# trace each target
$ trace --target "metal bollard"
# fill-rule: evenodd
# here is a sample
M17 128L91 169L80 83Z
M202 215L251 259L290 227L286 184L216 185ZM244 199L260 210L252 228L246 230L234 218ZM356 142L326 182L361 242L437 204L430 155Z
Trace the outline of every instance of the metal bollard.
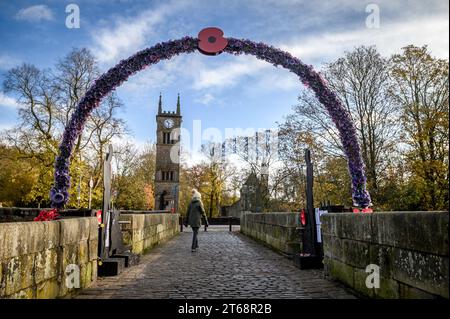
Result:
M181 215L179 219L180 227L180 232L183 232L183 218Z
M231 223L232 220L230 216L229 219L229 231L232 232L232 221Z

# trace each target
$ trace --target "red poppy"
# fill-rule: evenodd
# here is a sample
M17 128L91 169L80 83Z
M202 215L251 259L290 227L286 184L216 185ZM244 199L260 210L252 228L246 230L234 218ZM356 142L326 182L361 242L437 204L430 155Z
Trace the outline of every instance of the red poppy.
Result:
M62 217L58 214L56 209L51 209L53 210L42 210L36 218L34 218L34 221L49 221L59 219Z

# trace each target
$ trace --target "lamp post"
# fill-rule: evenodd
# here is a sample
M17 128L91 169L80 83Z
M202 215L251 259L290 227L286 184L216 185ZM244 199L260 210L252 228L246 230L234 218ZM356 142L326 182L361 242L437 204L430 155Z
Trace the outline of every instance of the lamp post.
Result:
M77 207L80 208L81 192L81 181L82 179L81 172L82 156L80 151L79 158L80 162L80 166L78 167L79 177L79 182L77 188Z
M88 208L91 209L92 195L92 191L94 184L93 179L92 181L92 177L91 176L89 183L89 203Z
M81 175L80 173L79 182L77 188L77 207L80 207L81 193Z
M301 239L301 254L295 255L294 262L300 269L321 268L323 267L322 258L322 250L320 245L317 240L317 229L313 199L313 165L311 159L311 154L309 149L305 149L306 175L306 214L302 215L306 219L304 224L302 220L302 225L298 228Z

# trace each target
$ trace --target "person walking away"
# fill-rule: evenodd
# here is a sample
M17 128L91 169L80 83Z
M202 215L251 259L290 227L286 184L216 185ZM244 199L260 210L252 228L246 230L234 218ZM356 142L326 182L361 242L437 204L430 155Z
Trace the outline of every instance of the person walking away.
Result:
M191 226L193 233L192 243L191 250L193 252L197 251L198 247L198 232L201 225L202 217L204 218L206 227L210 225L209 224L205 212L203 204L201 200L201 194L197 190L193 189L192 192L192 198L191 202L188 207L186 214L187 218L186 219L185 226Z

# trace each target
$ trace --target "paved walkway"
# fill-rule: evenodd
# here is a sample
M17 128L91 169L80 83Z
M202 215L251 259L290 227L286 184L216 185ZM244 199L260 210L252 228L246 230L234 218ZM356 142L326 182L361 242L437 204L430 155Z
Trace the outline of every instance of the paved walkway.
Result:
M190 228L166 243L154 249L148 254L142 257L139 265L127 269L120 275L115 277L99 278L96 286L85 290L76 298L219 298L355 298L337 283L325 279L322 270L300 270L293 265L292 261L261 245L236 231L228 232L228 226L211 226L205 234L202 228L199 234L199 250L195 253L190 252L190 246L192 233ZM234 231L240 226L233 226Z

